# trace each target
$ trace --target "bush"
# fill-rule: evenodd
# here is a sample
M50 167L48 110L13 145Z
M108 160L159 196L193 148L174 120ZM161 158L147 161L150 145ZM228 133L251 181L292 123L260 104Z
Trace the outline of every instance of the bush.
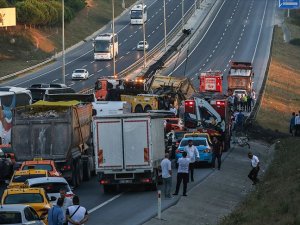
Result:
M293 45L300 46L300 38L295 38L291 40L290 41L289 43Z
M8 2L7 4L6 0L0 0L0 8L7 8L8 6Z

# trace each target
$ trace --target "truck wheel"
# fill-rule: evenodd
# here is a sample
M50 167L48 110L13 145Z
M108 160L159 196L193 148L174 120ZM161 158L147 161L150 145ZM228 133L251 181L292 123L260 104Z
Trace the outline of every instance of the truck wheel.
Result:
M135 111L133 112L138 113L143 113L143 109L141 105L137 105L135 108Z
M83 180L86 181L90 180L91 177L90 164L88 160L86 161L84 161L83 164Z
M146 105L144 109L145 114L148 110L152 110L152 107L148 105Z

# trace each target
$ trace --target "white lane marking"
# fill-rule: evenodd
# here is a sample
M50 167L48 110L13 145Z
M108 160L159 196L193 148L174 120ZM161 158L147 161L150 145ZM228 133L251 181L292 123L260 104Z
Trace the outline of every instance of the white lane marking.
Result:
M207 64L203 64L202 67L203 67Z
M133 35L128 36L131 38Z
M212 57L212 53L209 57L210 59Z
M130 52L129 51L125 54L128 55Z
M212 52L213 52L214 54L215 50L214 48Z
M106 67L106 68L110 67L109 63Z
M136 33L137 33L137 31L133 32Z
M150 33L147 37L149 38L151 36Z
M65 77L69 76L69 74L66 74Z
M71 84L67 86L73 86L75 83L76 82L71 82Z
M95 75L93 74L92 74L87 78L89 78Z
M134 50L135 50L135 46L134 48L131 49Z
M160 24L161 27L162 23L162 21Z
M121 59L125 57L123 56L122 55L119 59L121 60Z
M126 42L128 40L126 39L125 38L123 42Z
M171 15L166 16L169 18L170 16Z
M152 34L155 32L153 29Z
M90 62L91 64L95 62L96 61L92 61Z
M101 69L96 72L100 72L104 69Z
M227 64L226 67L229 67L229 64Z
M58 81L58 79L54 79L52 82Z
M151 18L154 18L154 16L153 14Z
M157 26L156 29L159 29L159 26Z
M86 66L88 65L84 65L84 66L81 67L83 68L88 67Z
M267 0L265 2L265 6L263 16L260 27L259 36L258 34L257 42L255 48L255 49L251 62L253 63L257 50L258 45L260 38L263 24L266 10L267 6Z

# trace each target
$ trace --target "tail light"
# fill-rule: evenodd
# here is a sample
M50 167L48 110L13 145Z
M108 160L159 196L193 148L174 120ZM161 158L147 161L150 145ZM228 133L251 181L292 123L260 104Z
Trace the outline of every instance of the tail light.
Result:
M109 184L109 180L100 180L100 184L104 185L105 184Z
M177 154L181 152L177 149L176 152Z
M195 101L193 100L188 100L186 101L185 102L185 113L188 113L195 114Z
M62 168L62 170L71 170L71 165L64 165Z
M68 194L65 194L65 197L69 198L73 198L74 194L72 193Z
M210 153L210 149L206 149L205 148L204 153Z
M216 101L216 105L219 106L224 106L225 105L225 101Z
M145 178L141 179L141 182L144 183L151 183L152 181L152 179L150 178Z

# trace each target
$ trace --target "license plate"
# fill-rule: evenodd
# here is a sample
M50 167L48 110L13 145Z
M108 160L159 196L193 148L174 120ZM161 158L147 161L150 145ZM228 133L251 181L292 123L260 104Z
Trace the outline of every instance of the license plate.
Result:
M132 183L132 180L119 180L119 183L124 184Z

